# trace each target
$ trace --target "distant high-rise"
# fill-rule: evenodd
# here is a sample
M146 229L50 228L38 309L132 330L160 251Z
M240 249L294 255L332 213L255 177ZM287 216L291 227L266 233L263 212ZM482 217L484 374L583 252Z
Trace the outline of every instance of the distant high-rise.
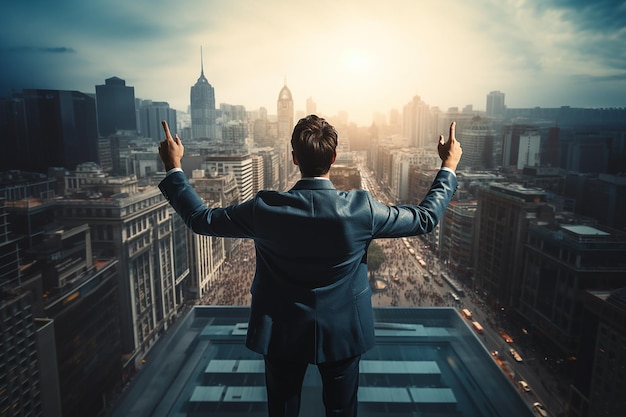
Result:
M191 87L190 98L191 127L192 133L192 139L201 139L216 138L216 125L215 94L214 89L205 77L203 70L202 53L201 55L201 73L195 85Z
M289 141L291 139L291 135L294 125L294 105L291 91L285 84L279 93L277 104L278 130L278 140L285 140Z
M464 127L457 126L457 136L459 140L463 145L463 157L457 168L466 170L468 169L480 170L492 168L493 164L493 152L495 132L489 120L476 116Z
M46 173L49 167L63 167L67 169L73 169L80 163L91 161L98 162L98 136L96 116L96 103L93 97L77 91L26 89L8 99L0 100L0 126L3 130L0 140L3 151L0 161L3 170L14 169Z
M429 146L432 138L433 127L432 118L429 106L418 96L414 96L412 100L404 106L403 115L403 132L408 141L409 146L414 147L420 147Z
M290 144L291 134L294 127L294 106L291 92L285 84L280 91L277 102L278 138L275 148L279 150L281 158L281 170L280 183L283 188L287 186L288 179L290 175L295 169L291 159Z
M247 154L209 155L205 157L202 167L210 177L222 176L231 173L234 175L239 190L240 198L239 203L247 201L253 197L253 171L251 154Z
M503 117L505 113L506 108L505 103L505 94L499 91L491 91L486 97L486 112L488 116L497 117Z
M160 141L163 137L163 132L161 122L163 120L167 121L173 134L177 133L177 125L176 110L170 108L169 104L166 102L155 102L148 100L142 102L142 104L139 110L140 116L140 129L142 136L150 138L156 141Z
M313 114L317 114L317 105L311 96L306 100L306 114L308 115Z
M98 122L98 129L101 136L107 136L121 130L136 131L137 129L134 87L126 86L126 81L117 77L112 77L105 80L105 85L96 85L97 114Z

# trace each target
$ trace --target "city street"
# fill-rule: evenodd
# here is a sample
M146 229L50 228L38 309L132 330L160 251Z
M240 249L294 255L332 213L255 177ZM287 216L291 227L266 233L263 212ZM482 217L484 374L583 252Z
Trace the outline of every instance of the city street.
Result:
M455 301L451 294L453 290L441 277L442 272L455 279L454 272L449 270L429 251L424 247L422 240L418 237L404 238L408 245L400 239L389 239L377 241L382 247L387 259L377 277L383 279L388 285L387 292L374 294L373 299L373 306L450 306L459 309L467 308L472 314L472 320L479 322L483 328L482 333L475 333L489 352L497 351L500 365L529 405L540 401L546 408L550 416L563 415L566 399L557 388L564 385L543 364L543 357L536 357L534 348L528 340L522 345L514 340L508 344L497 330L503 327L507 329L512 326L506 322L506 316L495 311L470 288L464 288L465 295ZM371 192L380 201L386 202L391 199L379 186L366 167L360 166L364 188ZM511 348L518 352L522 360L518 363L510 353ZM519 383L520 379L528 384L529 392L525 391ZM421 266L418 259L422 259L426 266ZM455 280L461 286L463 281Z

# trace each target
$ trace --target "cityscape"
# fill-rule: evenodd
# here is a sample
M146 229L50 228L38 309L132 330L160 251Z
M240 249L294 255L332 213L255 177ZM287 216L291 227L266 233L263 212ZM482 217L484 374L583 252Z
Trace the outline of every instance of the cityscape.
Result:
M164 175L156 147L161 137L159 120L167 120L185 140L184 170L208 206L224 206L247 200L261 189L287 190L297 177L289 149L290 132L298 116L318 112L313 98L306 99L306 112L297 111L288 85L278 89L275 115L264 109L248 112L243 105L215 105L214 90L200 65L198 81L191 87L189 113L176 112L165 103L134 98L134 89L116 76L95 87L96 95L72 91L27 89L1 100L5 139L2 166L2 249L3 379L3 416L22 408L35 415L100 415L142 369L152 348L195 305L249 305L248 289L253 275L254 252L248 241L191 235L155 186ZM418 204L440 164L432 139L454 120L465 152L457 173L460 186L437 231L422 237L381 243L386 260L371 274L376 306L449 307L475 315L475 329L513 336L521 353L535 356L533 368L554 378L544 400L555 415L617 415L623 384L623 335L626 235L623 214L626 182L621 171L626 164L626 109L542 108L507 109L504 92L486 93L486 112L453 108L441 112L415 96L399 111L376 115L372 125L363 128L348 122L346 113L327 117L340 130L340 149L330 177L339 189L365 188L388 204ZM520 382L500 349L489 349L516 385Z
M586 92L571 85L535 85L532 92L503 83L480 83L480 100L457 107L449 98L458 88L459 100L478 100L476 94L453 82L454 74L443 70L442 81L400 87L401 96L369 98L362 87L380 69L366 47L353 48L341 61L346 69L327 90L312 76L292 73L267 76L262 88L246 94L222 79L213 40L206 47L193 45L189 59L195 72L173 91L164 78L139 94L134 80L146 87L140 70L108 73L86 86L94 74L51 78L44 83L25 73L26 55L38 48L1 47L0 58L18 57L0 85L0 279L0 416L86 417L91 416L265 415L259 360L242 346L255 262L253 241L193 235L156 187L166 173L157 153L164 119L185 145L183 171L208 207L223 207L250 200L259 190L288 190L300 177L291 155L291 132L298 119L313 113L325 118L340 132L337 158L329 175L339 190L365 189L387 205L419 205L441 165L436 143L453 121L464 153L456 174L460 186L434 232L419 237L377 240L369 269L379 348L364 361L359 413L365 415L600 417L621 416L626 405L626 195L626 112L623 77L606 73L581 78L575 73L562 78L584 80ZM556 96L567 103L546 106L545 96ZM317 379L306 377L309 392L319 389ZM43 52L72 55L72 47ZM200 381L187 386L177 380L183 376ZM235 99L230 104L216 99L219 93ZM376 51L380 41L362 35ZM315 404L301 415L318 415ZM343 98L332 104L328 90ZM251 84L236 68L243 85ZM176 345L178 339L190 340L189 345ZM313 90L303 89L308 76ZM545 23L547 12L533 24ZM253 108L247 102L267 103Z

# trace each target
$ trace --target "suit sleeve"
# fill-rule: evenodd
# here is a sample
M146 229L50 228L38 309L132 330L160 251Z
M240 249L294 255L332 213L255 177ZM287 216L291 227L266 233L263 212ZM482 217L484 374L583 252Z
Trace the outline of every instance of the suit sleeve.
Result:
M440 221L458 185L455 174L445 170L439 170L428 193L419 205L387 206L371 198L373 217L373 238L412 236L431 232Z
M251 214L253 206L253 200L239 205L222 208L208 208L187 180L185 174L181 171L167 176L159 185L159 189L174 209L181 217L186 225L193 231L199 234L224 237L253 237L252 220ZM232 215L236 209L237 215Z

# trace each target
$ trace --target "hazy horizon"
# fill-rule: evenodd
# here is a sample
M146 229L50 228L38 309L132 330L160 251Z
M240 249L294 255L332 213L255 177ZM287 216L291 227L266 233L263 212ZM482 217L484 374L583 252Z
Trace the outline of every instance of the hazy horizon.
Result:
M401 108L418 94L426 104L444 109L469 105L484 111L487 93L496 89L506 94L507 107L625 107L626 99L626 1L549 0L538 2L519 0L477 0L469 3L461 0L318 1L314 3L274 0L262 4L248 0L228 2L218 0L99 2L29 0L7 4L0 20L0 61L3 67L0 79L0 97L25 88L73 90L91 93L108 78L116 76L135 88L135 97L168 102L173 109L187 111L190 89L200 75L200 49L203 48L204 74L215 90L216 105L223 103L244 105L249 111L264 107L275 115L277 96L285 81L292 93L296 111L304 110L309 96L317 103L318 112L329 117L346 110L350 120L363 125L371 124L372 114Z

